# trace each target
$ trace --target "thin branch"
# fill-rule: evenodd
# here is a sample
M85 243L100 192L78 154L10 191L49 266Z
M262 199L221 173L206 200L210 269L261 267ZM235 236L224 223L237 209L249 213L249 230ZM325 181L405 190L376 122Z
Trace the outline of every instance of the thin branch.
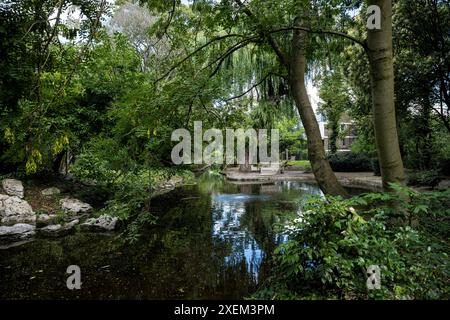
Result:
M57 19L56 17L54 18L50 18L46 20L43 19L34 21L30 26L25 33L21 38L20 41L23 41L25 38L31 31L35 25L44 22L49 22Z
M256 36L254 37L250 37L236 43L227 49L225 53L222 54L200 70L202 71L206 69L207 69L218 62L223 60L231 54L241 47L241 45L247 45L260 37Z
M42 51L44 54L48 50L51 43L55 36L56 36L58 27L60 22L62 10L65 2L65 0L60 0L57 13L56 18L55 24L52 30L52 32L45 45L43 50ZM46 57L44 62L40 68L41 69L45 68L45 66L47 63L48 59L50 55L50 50L49 50Z
M168 76L170 75L170 73L176 69L190 58L198 53L213 43L219 41L232 37L240 37L244 38L245 36L246 35L236 34L227 34L227 35L215 37L186 56L178 62L172 66L169 70L160 77L154 81L154 85L155 84L164 79Z
M224 124L225 122L224 123L224 119L223 117L219 117L221 116L214 111L216 110L211 110L207 108L205 104L201 98L200 96L199 99L199 100L203 108L207 113L211 113L212 114L218 119L220 123Z
M216 63L218 60L218 63L216 67L212 73L210 74L209 78L211 78L219 71L222 64L225 60L226 58L230 56L235 52L253 42L251 41L253 40L248 39L247 40L235 45L229 49L228 49L226 53L222 55L219 59L217 59L212 63ZM210 63L209 67L211 65Z
M272 75L273 75L272 73L268 73L267 75L263 77L260 81L251 86L249 89L244 92L240 94L227 99L223 100L223 102L227 103L230 101L241 98L242 97L249 93L254 89L263 83L266 79Z
M268 33L272 33L270 34L277 33L291 31L298 30L307 31L305 32L320 34L326 34L338 36L345 38L354 42L362 46L365 50L367 49L367 45L365 41L349 35L343 32L335 31L331 30L313 29L305 27L295 26L292 27L282 28L273 30Z
M176 0L173 0L172 3L172 8L170 12L169 13L169 17L165 25L163 33L163 35L152 45L155 46L163 39L163 36L164 34L168 36L169 37L168 33L167 32L169 27L171 23L172 22L176 7Z

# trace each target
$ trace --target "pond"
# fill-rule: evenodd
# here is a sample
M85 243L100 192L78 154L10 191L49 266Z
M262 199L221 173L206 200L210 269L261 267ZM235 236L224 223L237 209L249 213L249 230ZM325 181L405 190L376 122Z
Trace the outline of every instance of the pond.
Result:
M298 213L298 200L308 194L322 194L315 185L300 182L286 181L267 184L232 184L225 181L219 176L203 175L196 185L182 187L153 199L151 204L152 212L158 217L156 225L147 226L139 231L139 237L132 243L126 242L120 234L78 233L57 239L37 239L23 245L0 251L0 299L240 299L250 296L266 278L270 270L270 257L275 247L287 240L286 236L277 232L276 224L282 224L287 215ZM69 265L78 265L81 270L81 290L68 290L66 286L66 270Z

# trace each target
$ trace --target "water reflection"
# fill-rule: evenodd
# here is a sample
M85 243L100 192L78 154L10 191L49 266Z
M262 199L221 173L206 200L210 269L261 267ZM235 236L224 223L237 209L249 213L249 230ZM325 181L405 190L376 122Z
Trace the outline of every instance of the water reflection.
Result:
M231 247L231 253L224 258L225 265L229 266L233 266L245 263L248 272L255 283L258 283L259 271L267 255L265 249L271 251L276 246L287 241L288 237L284 234L272 233L272 227L274 222L278 222L274 216L275 208L278 202L298 200L300 193L320 195L324 195L316 186L299 182L285 181L268 184L254 185L245 184L237 186L241 193L234 193L228 194L220 193L211 195L212 201L213 237L221 240ZM265 212L272 219L255 233L254 230L249 230L243 222L244 218L251 218L252 212L256 214L251 223L254 227L258 220L254 218L263 218ZM264 237L259 237L262 243L258 243L257 239L257 235L264 235ZM260 202L270 202L261 207ZM289 191L295 192L289 198Z
M231 248L231 254L225 257L224 261L227 266L237 265L244 261L248 271L254 281L257 282L259 269L263 259L264 253L257 243L255 239L245 227L241 226L241 218L246 213L245 204L242 202L238 202L237 198L244 198L239 195L230 195L224 196L215 196L212 202L213 236L227 243Z
M278 182L270 184L253 184L237 185L226 182L218 174L199 178L198 185L182 187L152 200L152 213L159 218L156 226L141 228L139 241L132 244L126 243L116 234L94 234L78 233L59 239L38 239L22 246L0 251L0 299L20 298L30 299L227 299L239 299L251 295L270 272L270 256L277 245L288 240L286 235L277 233L273 226L282 223L287 215L298 212L298 200L307 194L322 194L316 186L298 182ZM65 287L67 265L76 264L82 268L82 291L70 291Z

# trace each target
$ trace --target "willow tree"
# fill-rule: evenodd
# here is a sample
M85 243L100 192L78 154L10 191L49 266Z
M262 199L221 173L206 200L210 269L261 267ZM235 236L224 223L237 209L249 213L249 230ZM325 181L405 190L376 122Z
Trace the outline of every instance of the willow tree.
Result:
M270 70L269 74L280 76L289 84L290 95L294 100L302 121L308 141L308 153L314 175L323 192L332 195L346 195L345 191L340 185L327 160L317 120L306 90L307 68L312 56L311 52L315 52L313 34L323 38L332 36L349 40L362 46L367 52L370 62L375 131L379 156L382 169L383 183L387 187L389 182L403 182L403 167L400 155L395 124L395 112L393 96L393 78L389 80L392 69L392 49L391 1L368 1L368 5L379 5L382 13L381 30L369 30L367 42L348 35L345 31L332 30L338 25L339 17L345 14L347 9L344 2L300 0L272 1L253 0L244 2L240 0L220 1L197 0L193 5L193 11L198 10L200 14L197 20L192 21L184 16L180 17L201 35L204 41L196 44L196 48L163 75L158 81L172 74L175 68L185 62L195 62L195 56L201 52L209 50L211 54L207 62L199 66L201 70L212 69L211 76L221 75L220 70L232 55L251 46L259 48L259 53L263 54L265 59L277 59L278 67ZM164 32L170 33L170 22L178 18L175 8L180 2L176 0L163 4L155 0L146 0L147 4L152 8L167 12L167 18L161 25ZM261 74L250 72L246 79L249 83ZM247 92L265 81L257 81ZM238 97L245 96L239 93Z
M199 19L191 18L186 22L194 27L200 25L198 29L199 39L203 39L203 44L198 44L194 50L165 73L157 82L173 75L174 70L183 63L196 63L199 55L205 51L210 51L210 57L206 63L199 65L199 69L209 71L211 76L222 76L227 85L232 87L234 83L242 80L224 77L221 71L225 68L232 55L244 50L252 50L259 55L258 60L260 65L254 65L244 77L244 93L237 94L236 97L241 97L274 78L279 78L280 82L287 85L288 89L287 99L293 99L300 115L308 141L308 153L314 175L322 191L327 194L346 196L346 192L338 182L327 160L316 116L309 100L306 88L307 51L306 42L308 33L297 30L290 35L282 29L286 27L292 31L294 21L289 13L297 5L296 1L285 1L281 6L279 1L263 1L257 0L244 3L239 0L214 2L210 1L195 1L191 9L199 13ZM176 13L176 7L180 3L176 0L162 4L156 0L145 1L149 7L166 13L167 18L161 21L159 30L168 33L172 32L170 25L174 20L187 18ZM265 74L255 72L255 68L262 70ZM280 30L274 30L274 25L280 25ZM239 64L234 67L239 70ZM269 65L274 60L275 64ZM237 72L242 76L242 71Z

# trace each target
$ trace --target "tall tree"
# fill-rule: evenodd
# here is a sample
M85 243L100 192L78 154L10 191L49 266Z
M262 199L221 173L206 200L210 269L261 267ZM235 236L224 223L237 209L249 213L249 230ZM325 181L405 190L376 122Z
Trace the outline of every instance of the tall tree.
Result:
M381 11L381 30L369 30L366 42L344 32L331 29L341 27L341 21L348 21L348 7L342 2L300 0L282 1L264 1L256 0L244 2L240 0L215 2L211 1L198 1L193 4L201 8L203 16L199 23L202 27L201 35L208 35L206 43L200 46L179 63L185 62L198 53L208 47L213 47L213 62L207 66L215 68L211 76L217 75L223 63L236 52L250 45L258 47L261 54L270 52L279 62L278 70L290 85L290 94L294 100L303 123L308 140L308 149L313 171L320 188L327 194L336 195L346 195L345 191L339 184L326 158L317 121L305 86L308 59L314 48L307 42L312 41L319 37L310 37L309 34L335 36L348 39L362 46L366 51L369 57L372 91L374 127L384 186L388 188L389 182L404 182L404 173L397 134L394 99L394 88L392 46L392 1L367 1L367 5L378 5ZM151 6L173 13L172 5L168 4L162 6L155 1L147 0ZM170 75L175 68L171 68L163 77ZM254 80L255 72L248 78ZM263 56L269 62L272 57ZM292 34L289 38L286 33ZM164 28L166 32L168 23Z
M368 0L368 6L377 5L381 11L381 29L368 29L367 46L367 52L369 59L371 82L372 94L373 114L375 137L378 153L383 184L384 188L388 190L388 183L393 182L398 182L403 184L405 181L404 169L398 139L395 104L394 99L394 77L392 35L392 0Z
M335 195L346 195L346 192L339 183L326 157L324 146L321 137L319 126L313 109L310 102L306 88L306 81L305 76L306 66L307 32L296 28L293 35L292 42L290 68L289 78L292 92L308 139L308 153L314 175L320 187L326 194ZM294 24L295 27L305 27L305 17L307 18L308 11L306 7L304 12L298 12Z

